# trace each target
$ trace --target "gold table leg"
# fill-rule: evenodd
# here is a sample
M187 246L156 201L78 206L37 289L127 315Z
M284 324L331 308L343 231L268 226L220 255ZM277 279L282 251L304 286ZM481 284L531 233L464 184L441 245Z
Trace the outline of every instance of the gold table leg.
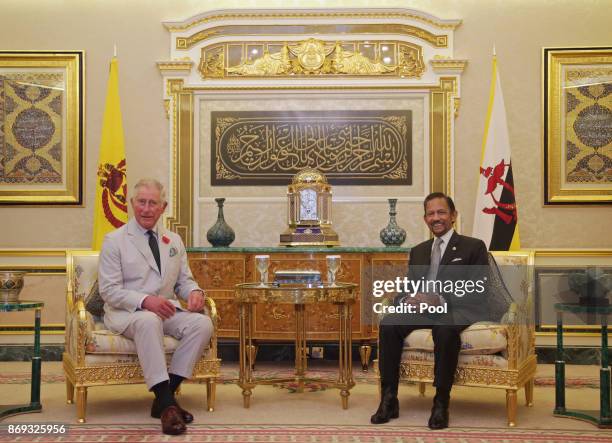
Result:
M338 306L340 322L339 335L339 384L343 410L348 408L348 398L350 394L350 389L353 385L352 372L352 348L351 339L352 335L351 314L351 306L347 302Z
M297 392L302 393L304 390L304 379L307 366L306 338L305 323L305 305L301 304L294 305L295 315L295 380L298 386Z
M250 406L252 375L252 359L253 355L250 351L252 348L252 312L253 308L251 304L241 303L239 307L239 384L242 389L243 401L244 408L249 408Z

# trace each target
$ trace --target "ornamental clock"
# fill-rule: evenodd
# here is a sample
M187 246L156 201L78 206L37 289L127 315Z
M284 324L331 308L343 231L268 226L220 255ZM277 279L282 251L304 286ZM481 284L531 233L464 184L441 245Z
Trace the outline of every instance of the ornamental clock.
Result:
M293 177L292 182L288 187L287 218L289 227L280 237L280 246L339 246L338 236L331 227L331 210L332 190L324 175L315 169L305 169L300 171Z

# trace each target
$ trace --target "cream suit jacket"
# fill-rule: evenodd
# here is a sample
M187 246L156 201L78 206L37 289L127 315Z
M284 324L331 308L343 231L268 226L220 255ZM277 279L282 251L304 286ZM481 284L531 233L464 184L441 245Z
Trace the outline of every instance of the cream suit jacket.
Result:
M145 295L160 295L172 301L177 307L181 307L177 297L187 300L191 291L199 288L193 278L187 262L186 251L180 236L162 228L158 228L158 234L161 268L161 276L148 243L148 236L139 229L136 221L133 217L127 224L105 236L100 256L98 274L100 294L104 301L104 323L112 331L122 333L128 326L134 313Z

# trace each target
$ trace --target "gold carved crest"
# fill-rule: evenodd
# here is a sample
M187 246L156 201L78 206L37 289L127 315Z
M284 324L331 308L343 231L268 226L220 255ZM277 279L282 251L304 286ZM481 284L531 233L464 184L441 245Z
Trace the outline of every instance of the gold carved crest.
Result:
M315 72L321 68L325 61L326 57L330 55L334 49L332 45L327 45L322 41L311 38L298 44L289 46L291 53L296 56L299 63L305 72Z
M410 78L420 78L425 70L422 47L411 43L398 41L372 41L328 42L312 38L297 42L263 42L223 43L202 49L202 57L198 68L203 78L297 76L298 75L358 75L362 76L385 75ZM241 54L239 59L235 59L237 50Z

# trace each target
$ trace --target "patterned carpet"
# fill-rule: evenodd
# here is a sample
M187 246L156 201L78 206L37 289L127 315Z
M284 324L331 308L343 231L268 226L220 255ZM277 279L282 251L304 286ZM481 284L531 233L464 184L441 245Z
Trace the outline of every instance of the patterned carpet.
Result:
M433 431L420 427L395 427L386 425L374 429L370 426L303 426L221 425L207 425L189 426L188 432L180 436L167 436L160 433L159 426L149 425L115 425L111 426L71 425L67 433L59 435L9 434L7 425L1 425L0 430L0 442L18 441L23 442L93 443L138 442L149 443L164 442L251 443L396 443L404 442L437 443L549 442L554 443L611 442L610 432L595 431L576 431L534 430L469 428Z
M263 365L257 368L255 375L259 378L269 379L276 378L287 378L293 376L293 369L289 368L267 367ZM599 388L599 377L566 377L566 388ZM29 383L30 379L29 373L2 373L0 377L0 384L22 384ZM219 382L225 384L235 383L238 378L238 370L236 365L229 364L222 367L222 374ZM377 384L378 381L373 371L365 373L356 368L353 372L353 377L356 383L365 384ZM308 378L333 378L338 369L331 367L308 370ZM310 381L305 384L305 390L312 392L329 389L329 383L321 381ZM42 383L64 383L64 375L57 373L52 374L43 374ZM549 386L554 387L555 383L554 377L536 377L535 386ZM292 392L296 391L297 385L291 382L287 382L274 385Z

